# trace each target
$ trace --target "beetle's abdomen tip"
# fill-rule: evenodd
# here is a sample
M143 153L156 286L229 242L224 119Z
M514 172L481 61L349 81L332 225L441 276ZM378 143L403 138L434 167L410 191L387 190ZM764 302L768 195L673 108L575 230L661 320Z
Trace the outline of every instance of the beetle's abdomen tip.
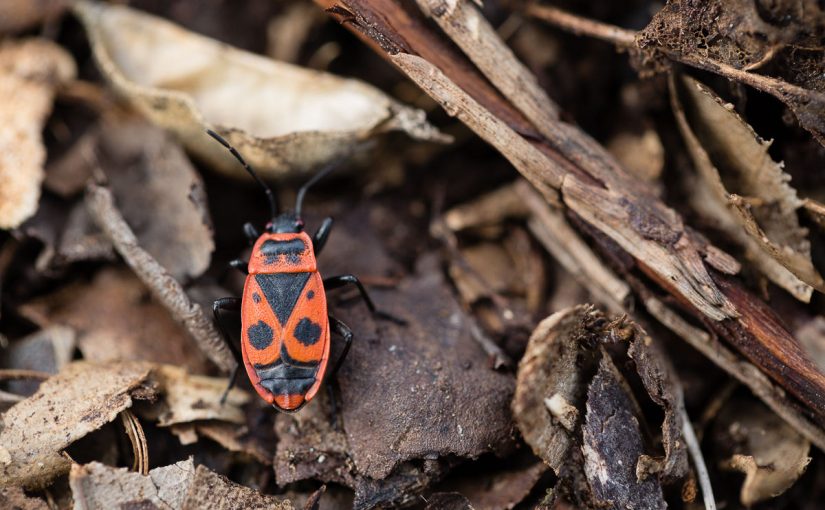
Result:
M292 395L279 395L274 397L273 405L285 411L293 411L298 409L304 404L305 398L303 395L294 394Z

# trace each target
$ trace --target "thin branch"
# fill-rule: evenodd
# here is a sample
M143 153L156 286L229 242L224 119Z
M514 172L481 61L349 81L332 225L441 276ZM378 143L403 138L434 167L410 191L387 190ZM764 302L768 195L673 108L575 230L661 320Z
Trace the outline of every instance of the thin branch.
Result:
M634 47L637 32L573 14L554 7L534 4L529 4L526 9L526 14L578 35L593 37L613 44L620 47Z

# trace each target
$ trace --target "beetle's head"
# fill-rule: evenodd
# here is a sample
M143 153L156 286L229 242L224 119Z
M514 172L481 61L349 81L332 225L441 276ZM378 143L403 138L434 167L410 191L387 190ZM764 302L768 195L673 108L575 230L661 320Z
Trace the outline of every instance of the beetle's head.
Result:
M303 231L304 227L304 221L293 211L286 211L273 218L271 222L267 224L267 230L272 233L298 233Z

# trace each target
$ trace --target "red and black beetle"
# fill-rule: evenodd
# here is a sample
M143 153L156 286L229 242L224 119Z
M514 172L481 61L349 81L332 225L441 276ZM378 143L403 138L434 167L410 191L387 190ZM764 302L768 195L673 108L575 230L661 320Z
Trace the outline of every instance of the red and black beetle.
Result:
M244 233L254 244L249 262L234 259L229 265L247 273L242 298L223 298L214 302L213 311L217 322L240 365L244 365L252 385L260 396L280 411L295 413L315 396L327 373L330 351L330 329L340 334L346 342L342 353L329 375L335 375L349 350L353 336L352 331L342 322L328 314L325 291L353 283L372 313L398 321L387 314L379 313L359 280L353 274L322 279L317 268L316 257L326 242L333 222L332 218L326 218L312 238L304 230L301 209L306 190L334 168L330 166L320 171L301 187L297 193L295 210L279 213L274 194L230 144L215 132L208 131L209 135L226 147L265 191L271 208L272 218L261 235L251 223L244 224ZM233 328L227 323L228 313L241 314L240 354L229 333ZM237 370L231 376L230 386L234 383Z

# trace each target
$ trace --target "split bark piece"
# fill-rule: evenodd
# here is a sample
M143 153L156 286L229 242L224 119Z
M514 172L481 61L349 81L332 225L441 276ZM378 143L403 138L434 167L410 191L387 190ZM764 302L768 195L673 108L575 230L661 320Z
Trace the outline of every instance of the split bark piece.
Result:
M534 452L548 463L560 479L559 489L581 504L614 508L642 508L647 503L652 508L665 508L661 485L680 481L688 471L687 455L682 434L683 406L681 388L673 376L665 357L643 330L623 317L611 321L591 306L579 305L556 313L540 323L530 340L518 371L517 386L512 406L517 425ZM655 458L639 427L644 418L625 376L617 370L612 357L633 358L636 373L650 398L663 409L662 438L664 457Z
M49 41L37 39L29 39L22 41L7 41L0 45L0 95L3 99L0 110L0 162L0 229L16 228L36 212L39 200L41 184L44 178L43 166L46 159L46 152L40 134L51 110L56 88L74 78L76 70L72 57L61 47Z
M622 252L631 256L637 268L701 320L709 320L718 334L821 417L825 417L825 376L817 370L768 306L732 280L719 278L715 270L727 271L729 267L717 267L715 257L706 255L719 252L690 232L676 212L665 206L643 182L628 175L603 148L576 127L560 121L537 130L514 105L515 98L501 96L466 59L395 0L317 0L328 11L402 70L451 114L462 120L482 138L498 149L549 201L558 200L559 194L567 207L621 247Z
M222 370L228 373L232 371L236 365L234 357L212 321L203 312L200 306L189 299L181 285L167 273L165 269L140 246L136 237L115 206L113 196L108 189L91 183L87 189L86 202L91 214L99 226L114 244L116 249L158 300L169 310L173 317L187 329L203 352Z

